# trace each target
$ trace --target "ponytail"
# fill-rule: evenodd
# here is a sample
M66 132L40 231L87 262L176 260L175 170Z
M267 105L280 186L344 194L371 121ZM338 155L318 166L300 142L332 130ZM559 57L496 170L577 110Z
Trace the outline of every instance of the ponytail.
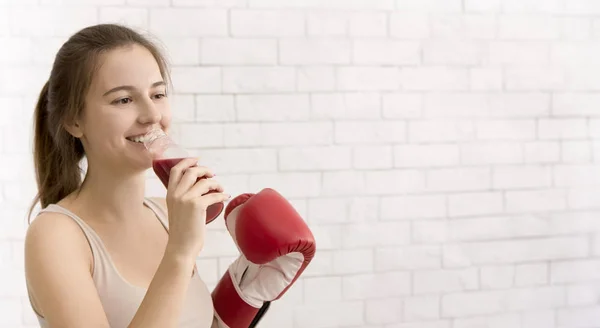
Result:
M50 99L50 80L44 84L35 108L34 119L33 156L38 192L29 210L29 219L38 201L42 208L57 202L77 189L81 183L79 163L84 153L80 141L69 134L62 125L61 118L52 111Z

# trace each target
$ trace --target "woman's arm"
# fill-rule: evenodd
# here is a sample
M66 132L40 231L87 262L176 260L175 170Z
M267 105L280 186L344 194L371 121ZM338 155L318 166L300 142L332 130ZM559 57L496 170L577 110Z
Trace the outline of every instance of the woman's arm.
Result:
M101 303L91 275L90 266L92 260L88 242L77 224L69 218L57 213L43 213L36 218L29 227L25 242L25 257L26 275L31 294L37 311L41 312L50 327L109 327L109 323ZM129 326L130 328L143 327L177 327L180 314L190 280L190 276L195 262L193 258L183 257L167 248L156 273L138 310Z

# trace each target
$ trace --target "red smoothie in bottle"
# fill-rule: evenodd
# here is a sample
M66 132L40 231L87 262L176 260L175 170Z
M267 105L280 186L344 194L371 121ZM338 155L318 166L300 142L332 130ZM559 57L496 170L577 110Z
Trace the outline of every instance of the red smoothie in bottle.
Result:
M153 169L156 174L165 187L167 188L168 186L169 177L171 168L184 158L165 158L163 159L157 159L153 160ZM214 204L209 206L206 211L206 222L207 224L211 222L217 218L219 214L223 211L224 207L224 203L220 203ZM209 191L208 193L217 192L215 191ZM203 178L199 178L199 180Z

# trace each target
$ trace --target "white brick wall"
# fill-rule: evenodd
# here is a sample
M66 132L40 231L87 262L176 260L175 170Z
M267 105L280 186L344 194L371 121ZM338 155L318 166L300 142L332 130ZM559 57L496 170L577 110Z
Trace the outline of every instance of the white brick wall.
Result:
M175 93L172 99L178 140L217 172L230 192L239 193L272 186L288 197L310 225L318 241L317 256L294 287L273 306L262 326L302 328L555 328L600 327L600 131L599 2L585 0L93 0L0 0L0 207L0 327L31 328L37 326L26 296L23 277L24 214L35 189L29 147L33 106L57 49L78 28L101 22L118 22L149 31L160 39L172 63ZM205 250L198 260L201 275L212 289L237 252L221 222L210 225ZM164 194L164 189L150 172L148 194Z

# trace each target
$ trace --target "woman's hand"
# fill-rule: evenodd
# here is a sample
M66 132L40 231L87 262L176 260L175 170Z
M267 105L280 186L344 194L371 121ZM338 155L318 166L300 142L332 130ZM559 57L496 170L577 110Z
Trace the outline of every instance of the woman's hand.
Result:
M216 180L212 179L215 175L208 167L197 166L197 158L185 158L171 169L167 191L166 200L168 209L169 229L169 238L167 251L179 256L195 258L203 247L204 243L206 224L206 209L211 205L227 200L231 196L223 193L223 188Z

